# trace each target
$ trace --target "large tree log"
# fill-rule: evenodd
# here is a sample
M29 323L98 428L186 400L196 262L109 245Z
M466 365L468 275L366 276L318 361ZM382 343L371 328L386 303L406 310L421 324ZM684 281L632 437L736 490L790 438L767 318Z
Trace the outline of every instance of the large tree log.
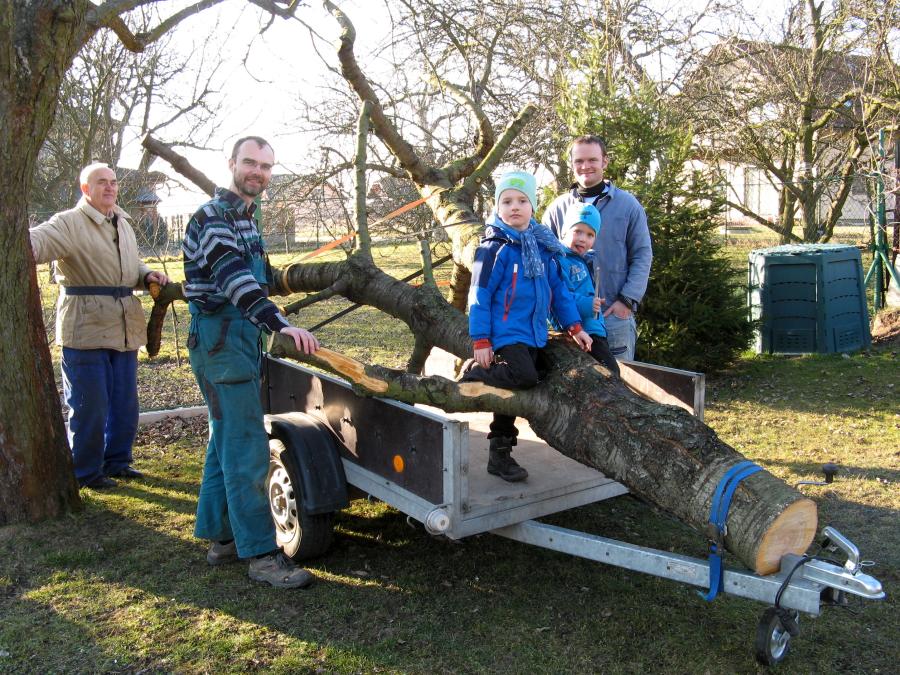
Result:
M653 402L634 392L564 338L555 338L546 352L551 368L547 378L535 389L513 392L476 383L458 384L439 377L422 377L381 367L362 364L325 349L310 357L299 354L283 336L275 335L270 350L273 355L286 356L323 367L352 381L359 393L436 406L450 412L488 410L527 418L536 433L558 451L623 483L634 493L702 531L707 523L713 493L724 472L745 458L717 437L714 431L682 409ZM432 286L413 287L382 272L367 256L353 255L344 262L300 264L276 271L276 294L320 290L342 279L347 299L378 308L408 324L413 333L460 357L468 356L471 348L465 316L449 305ZM744 480L735 493L727 522L726 547L758 574L777 572L783 554L804 552L816 534L817 520L815 503L764 470ZM181 296L179 286L171 284L158 297L167 301Z
M532 390L514 392L477 383L456 383L441 377L421 377L409 373L360 363L324 348L311 357L296 351L291 340L276 334L270 345L271 355L294 358L326 369L350 380L358 393L433 405L450 412L488 410L527 417L535 432L560 452L617 479L635 493L701 530L707 524L713 492L726 470L745 459L717 437L713 431L681 408L654 403L632 392L604 368L575 350L561 335L547 351L555 367L545 381ZM783 554L803 554L811 542L817 527L816 504L763 469L742 482L735 493L727 521L726 547L759 575L778 571Z

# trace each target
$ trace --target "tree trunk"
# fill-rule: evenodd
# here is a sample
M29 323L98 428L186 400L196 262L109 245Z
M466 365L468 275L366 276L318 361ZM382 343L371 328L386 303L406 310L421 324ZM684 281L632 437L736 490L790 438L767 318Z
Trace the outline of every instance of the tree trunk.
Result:
M528 418L533 430L558 451L625 484L631 491L698 529L705 530L715 487L728 469L745 459L717 437L713 431L681 408L655 403L636 394L561 336L554 339L546 352L553 366L547 378L534 389L514 392L475 383L458 384L442 377L419 377L406 372L362 364L325 349L310 357L297 352L291 341L275 335L269 350L275 356L295 358L332 371L352 381L358 393L386 397L411 403L427 403L451 412L489 410ZM803 554L811 542L817 527L815 503L764 470L745 479L736 489L727 520L726 547L759 575L778 571L783 554Z
M30 250L20 229L11 225L27 223L25 204L4 201L0 215L0 246L6 253L7 260L0 268L0 294L4 319L0 324L0 368L4 374L0 381L0 526L20 521L34 521L60 515L78 507L80 502L53 372L53 368L40 306L36 272ZM9 164L0 158L0 167L7 168ZM3 142L10 149L16 145Z
M779 244L786 244L792 241L792 234L795 222L795 197L787 186L782 186L779 192L779 227L778 231L780 239Z
M15 3L10 11L0 13L0 43L10 46L0 50L0 76L3 93L0 97L0 172L6 179L0 210L0 248L7 258L0 267L0 311L5 319L0 324L0 445L0 525L56 516L81 506L58 397L29 240L25 197L29 194L37 154L53 119L60 80L82 42L77 35L73 10L58 3Z

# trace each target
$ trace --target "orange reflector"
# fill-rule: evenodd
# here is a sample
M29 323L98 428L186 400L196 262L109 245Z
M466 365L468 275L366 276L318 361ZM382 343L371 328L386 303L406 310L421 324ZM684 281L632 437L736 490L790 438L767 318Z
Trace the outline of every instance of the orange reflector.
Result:
M393 458L393 467L396 472L401 473L404 471L405 465L404 459L399 455L395 455Z

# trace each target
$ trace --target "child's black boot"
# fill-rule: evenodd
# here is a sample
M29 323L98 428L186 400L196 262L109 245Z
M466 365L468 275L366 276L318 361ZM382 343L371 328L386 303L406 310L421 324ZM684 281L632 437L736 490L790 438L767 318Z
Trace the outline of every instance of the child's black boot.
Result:
M507 482L518 482L527 478L528 472L511 457L513 438L504 436L490 438L490 449L487 469L488 473L498 476Z

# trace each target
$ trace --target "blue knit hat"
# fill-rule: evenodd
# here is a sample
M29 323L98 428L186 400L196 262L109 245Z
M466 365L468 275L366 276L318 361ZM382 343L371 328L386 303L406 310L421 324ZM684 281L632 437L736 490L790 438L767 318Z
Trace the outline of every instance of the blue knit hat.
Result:
M524 171L512 171L503 174L496 182L495 197L495 205L499 200L500 196L505 190L512 189L519 191L527 196L535 213L537 209L536 188L536 178L531 174Z
M599 234L601 226L601 217L599 211L592 204L581 204L580 206L576 205L572 205L566 212L564 219L562 231L564 233L568 231L573 226L580 223L586 225L594 230L595 234Z

